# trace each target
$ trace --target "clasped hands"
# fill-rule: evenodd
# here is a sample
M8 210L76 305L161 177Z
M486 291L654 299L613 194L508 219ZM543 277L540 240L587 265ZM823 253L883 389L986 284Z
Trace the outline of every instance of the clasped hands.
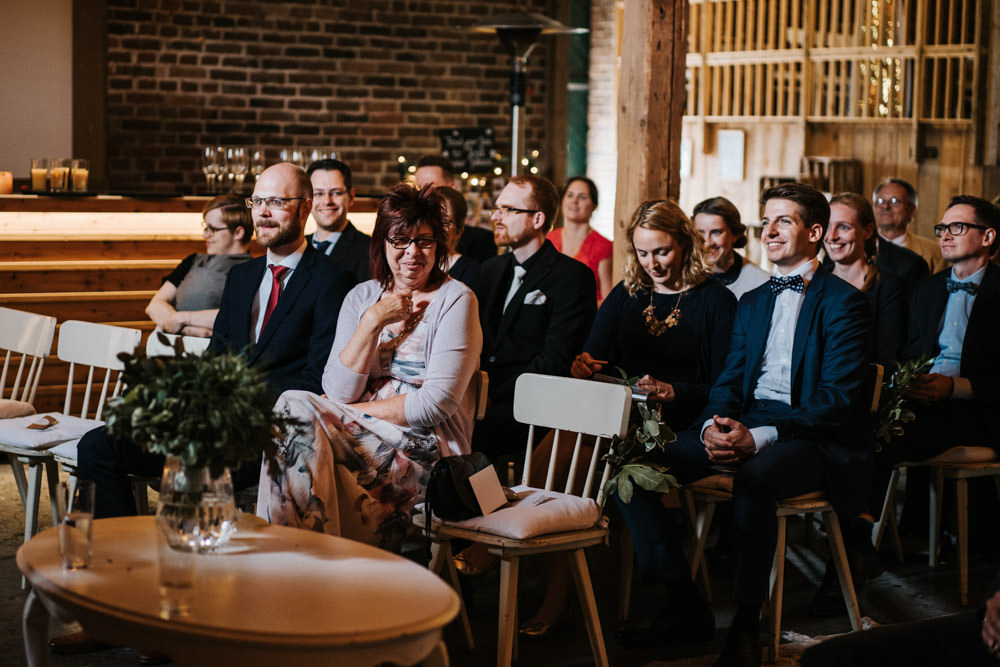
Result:
M989 652L995 657L1000 658L1000 590L987 601L982 626L981 637Z
M672 402L675 398L675 393L672 385L658 380L647 374L637 380L636 385L639 389L647 392L647 400L662 402ZM573 377L579 379L590 379L593 374L602 370L606 362L595 360L588 352L583 352L574 358L570 370Z
M702 438L708 456L711 461L721 464L731 464L738 463L748 458L756 453L756 444L749 430L740 422L734 419L715 415L712 423L703 431Z

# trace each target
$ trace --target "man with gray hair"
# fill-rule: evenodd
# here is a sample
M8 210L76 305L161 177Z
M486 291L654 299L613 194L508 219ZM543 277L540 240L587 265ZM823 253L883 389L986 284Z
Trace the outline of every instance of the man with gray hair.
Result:
M872 202L881 239L910 250L923 258L932 274L948 267L948 263L943 258L940 247L935 240L916 235L908 231L908 227L914 219L918 202L917 192L911 184L899 178L887 178L878 185L872 195Z

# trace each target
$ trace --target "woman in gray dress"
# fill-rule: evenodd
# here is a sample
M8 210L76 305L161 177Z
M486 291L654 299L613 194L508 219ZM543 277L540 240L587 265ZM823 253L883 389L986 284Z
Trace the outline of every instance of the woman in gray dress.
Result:
M232 267L251 259L247 250L253 234L252 217L243 200L231 194L217 196L204 206L202 228L207 252L188 255L164 280L160 288L147 305L145 312L156 323L157 328L167 333L210 338L228 273Z

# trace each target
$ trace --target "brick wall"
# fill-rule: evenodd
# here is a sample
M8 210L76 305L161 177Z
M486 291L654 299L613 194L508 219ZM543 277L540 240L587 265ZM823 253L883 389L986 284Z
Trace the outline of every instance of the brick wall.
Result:
M358 192L380 192L397 181L396 157L402 153L411 159L440 150L436 129L469 126L493 126L501 153L509 151L509 59L494 36L466 34L463 28L489 15L517 11L545 12L546 0L500 1L438 0L335 0L304 2L249 0L107 0L107 157L112 189L188 191L202 184L199 149L206 144L228 144L264 147L275 162L278 149L296 147L332 149L353 167ZM547 45L544 41L529 58L529 94L526 117L528 148L541 147L545 134L543 108Z

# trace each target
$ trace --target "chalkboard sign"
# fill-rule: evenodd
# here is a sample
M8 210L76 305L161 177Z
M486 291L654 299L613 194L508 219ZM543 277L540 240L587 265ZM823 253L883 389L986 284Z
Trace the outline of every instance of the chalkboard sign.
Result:
M462 172L468 172L473 174L491 173L494 166L494 130L490 127L472 127L470 128L455 128L438 131L442 149L442 154L451 160L455 166L456 175Z

